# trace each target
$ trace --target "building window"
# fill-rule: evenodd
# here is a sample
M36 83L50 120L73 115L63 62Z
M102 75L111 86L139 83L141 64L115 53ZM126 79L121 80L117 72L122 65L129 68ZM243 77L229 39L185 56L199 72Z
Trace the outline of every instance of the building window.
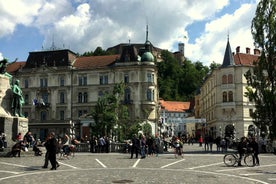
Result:
M150 73L148 73L147 76L147 82L154 82L154 74Z
M78 95L78 103L87 103L88 101L88 93L87 92L81 93L83 92L79 92Z
M63 103L61 104L65 103L65 96L64 92L60 92L60 103Z
M253 109L249 109L249 114L251 118L253 115Z
M63 110L61 110L60 113L60 120L64 120L64 116L65 114Z
M44 103L48 103L48 93L42 93L41 98L42 96L42 100Z
M125 74L124 77L124 83L129 83L129 78L128 74Z
M29 95L27 93L24 97L25 104L27 105L29 102Z
M40 81L40 87L42 87L43 88L48 86L48 83L47 78L41 78Z
M233 93L234 92L230 91L228 93L228 100L229 102L233 102Z
M80 117L86 114L87 114L87 110L79 110L78 113L78 117Z
M81 117L83 114L82 110L79 110L78 113L78 117Z
M228 76L224 75L222 77L222 84L227 84L227 77Z
M130 102L131 98L130 93L131 93L129 88L127 88L126 87L124 96L125 102Z
M98 94L99 97L102 97L104 95L103 91L99 91Z
M45 121L47 119L47 115L46 111L41 111L40 117L41 121Z
M24 87L27 88L29 87L28 79L25 79L24 82Z
M60 78L60 86L64 86L65 82L64 77L62 75Z
M83 102L86 103L88 102L88 96L87 92L84 92L83 95Z
M79 86L86 86L87 84L87 76L79 76L78 80L79 78Z
M154 90L150 89L148 89L147 92L147 101L154 101Z
M223 102L227 102L227 92L223 92Z
M233 76L234 75L230 74L228 76L228 83L231 84L233 83Z
M108 84L108 75L103 75L101 76L100 77L100 85Z
M78 94L78 103L82 103L82 93L80 91Z

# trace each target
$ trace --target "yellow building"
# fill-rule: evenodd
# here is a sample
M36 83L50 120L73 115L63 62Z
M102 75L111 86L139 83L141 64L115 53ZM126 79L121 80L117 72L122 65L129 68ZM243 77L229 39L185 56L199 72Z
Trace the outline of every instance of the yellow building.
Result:
M250 54L250 49L246 47L246 53L240 53L240 47L236 47L236 52L232 53L229 41L228 40L223 61L221 66L210 73L206 78L200 90L199 100L196 103L195 110L201 118L206 118L207 123L205 129L205 133L210 133L214 138L219 136L226 137L239 138L243 136L248 136L248 134L255 134L257 133L252 121L250 114L254 108L254 103L250 102L248 98L244 96L246 91L247 82L244 75L252 65L254 61L257 61L260 53L258 49L254 49L254 53Z
M29 121L29 128L36 137L43 140L48 132L53 131L58 135L62 135L65 133L74 134L80 138L90 137L90 131L89 127L93 121L91 117L85 117L96 103L99 97L106 92L111 92L115 84L122 82L125 83L126 87L122 103L127 105L131 121L139 120L148 122L152 125L154 132L157 129L155 125L158 121L158 101L157 78L157 69L155 63L155 59L149 48L150 43L147 39L144 45L144 51L138 56L138 50L131 44L124 47L121 55L114 55L83 57L79 57L73 52L67 49L30 52L26 62L19 62L13 63L8 66L7 71L13 75L13 77L21 81L20 86L23 92L25 100L25 104L22 111Z

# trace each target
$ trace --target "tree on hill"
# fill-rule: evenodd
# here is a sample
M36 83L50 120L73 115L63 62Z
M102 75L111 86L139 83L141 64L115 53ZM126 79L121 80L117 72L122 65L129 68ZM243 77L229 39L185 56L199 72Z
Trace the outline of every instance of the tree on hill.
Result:
M105 50L98 46L94 51L91 51L85 52L80 56L100 56L107 55L111 55L112 53Z
M258 61L254 63L254 67L245 74L247 80L248 86L246 96L251 100L255 101L255 110L252 115L255 125L263 131L269 130L270 138L276 138L276 71L276 6L276 0L261 0L258 5L256 11L255 16L252 21L251 31L253 36L255 45L261 49L261 54Z
M202 83L204 78L209 71L209 68L205 66L199 61L193 63L189 60L185 60L185 61L181 66L175 57L168 51L162 51L161 56L163 61L157 64L158 70L158 76L159 96L165 100L184 101L188 101L193 98L196 91Z

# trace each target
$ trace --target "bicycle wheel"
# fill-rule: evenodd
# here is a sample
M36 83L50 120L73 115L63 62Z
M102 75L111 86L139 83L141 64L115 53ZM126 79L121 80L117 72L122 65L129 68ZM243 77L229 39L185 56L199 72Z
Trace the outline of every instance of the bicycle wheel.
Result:
M246 166L251 167L255 166L254 161L254 155L252 154L247 154L246 156L245 154L244 160L244 164L245 162Z
M237 162L237 157L233 154L226 154L223 159L225 165L228 166L234 166Z

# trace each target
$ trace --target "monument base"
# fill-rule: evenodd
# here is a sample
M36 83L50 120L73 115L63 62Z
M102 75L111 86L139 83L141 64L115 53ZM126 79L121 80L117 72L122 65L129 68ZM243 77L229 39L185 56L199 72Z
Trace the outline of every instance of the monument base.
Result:
M27 118L17 117L0 117L0 132L4 133L5 135L8 147L12 147L15 143L17 134L20 133L21 133L23 137L27 132L28 130L28 120Z

